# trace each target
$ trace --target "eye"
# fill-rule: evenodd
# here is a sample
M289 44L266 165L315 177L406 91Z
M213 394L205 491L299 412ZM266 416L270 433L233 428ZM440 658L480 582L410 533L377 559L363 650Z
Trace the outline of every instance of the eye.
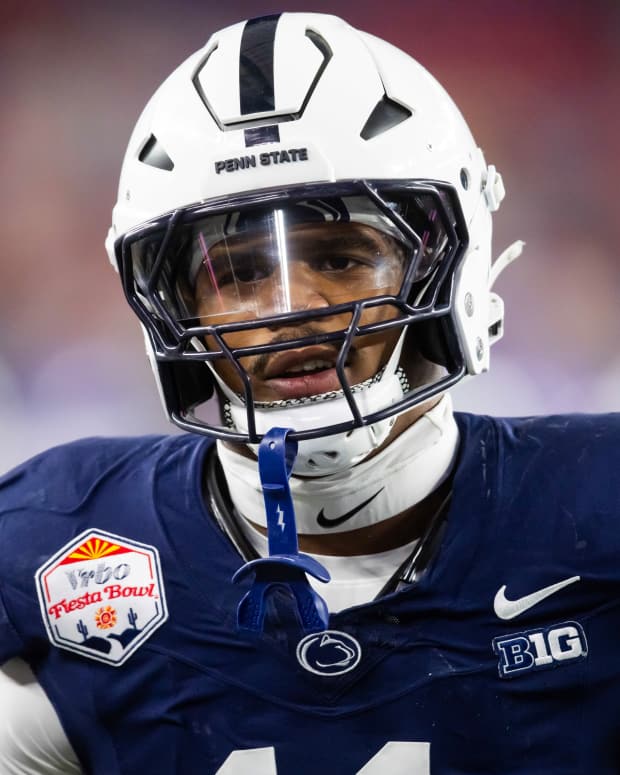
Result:
M245 265L237 267L235 271L235 275L238 282L247 284L251 283L255 283L267 278L270 273L266 267L257 265L251 265ZM233 279L231 275L229 279Z
M253 255L241 255L228 260L215 262L213 266L215 278L218 286L223 287L230 284L254 284L266 279L272 275L274 267L267 256Z
M359 266L360 262L348 255L342 254L333 254L322 257L316 261L316 268L320 271L343 272Z

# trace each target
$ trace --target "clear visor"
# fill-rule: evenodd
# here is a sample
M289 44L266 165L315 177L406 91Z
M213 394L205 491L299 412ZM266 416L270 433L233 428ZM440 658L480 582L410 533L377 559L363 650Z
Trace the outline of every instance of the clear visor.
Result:
M189 327L258 319L276 315L334 306L377 297L398 297L406 280L408 287L425 279L440 262L447 249L448 240L433 197L421 195L388 203L397 217L391 218L366 195L276 203L205 215L175 225L170 234L156 233L135 241L131 247L134 280L141 295L151 296L150 289L175 321Z

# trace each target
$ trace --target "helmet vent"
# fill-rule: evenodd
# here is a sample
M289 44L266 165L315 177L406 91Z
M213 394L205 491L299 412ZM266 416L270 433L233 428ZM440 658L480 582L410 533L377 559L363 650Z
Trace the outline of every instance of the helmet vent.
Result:
M360 134L363 140L369 140L381 134L406 120L412 115L412 111L391 99L385 94L372 111L367 120Z
M275 107L274 78L274 51L276 30L281 14L275 14L251 19L247 21L243 30L240 47L239 62L239 77L240 105L242 114L253 114L273 111Z
M167 171L172 171L175 165L155 136L152 133L143 147L138 157L139 161L148 165L154 167Z

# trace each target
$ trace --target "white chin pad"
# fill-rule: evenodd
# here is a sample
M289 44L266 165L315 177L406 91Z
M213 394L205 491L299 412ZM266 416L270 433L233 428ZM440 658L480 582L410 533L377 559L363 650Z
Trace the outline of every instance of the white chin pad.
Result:
M300 442L293 473L306 476L320 476L349 468L362 460L385 441L396 420L393 416L372 425ZM314 396L296 403L287 402L282 406L255 409L256 431L262 435L274 427L292 428L297 431L311 430L323 427L327 428L354 419L345 396L328 397ZM385 371L380 379L363 388L354 388L354 397L360 413L364 416L389 407L404 397L403 388L399 374ZM229 407L233 423L238 430L247 431L247 419L245 407L232 402ZM257 445L250 445L251 449L257 454Z

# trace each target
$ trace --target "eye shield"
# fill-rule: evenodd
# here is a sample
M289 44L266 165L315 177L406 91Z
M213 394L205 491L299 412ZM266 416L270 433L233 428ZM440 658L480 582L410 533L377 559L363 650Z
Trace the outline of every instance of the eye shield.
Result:
M136 298L142 300L149 313L182 329L262 319L324 307L333 307L385 296L403 302L410 300L412 289L422 289L454 252L453 226L436 191L397 192L377 202L368 192L345 192L341 195L286 197L271 200L245 201L222 208L199 205L124 237L121 262L131 279Z

